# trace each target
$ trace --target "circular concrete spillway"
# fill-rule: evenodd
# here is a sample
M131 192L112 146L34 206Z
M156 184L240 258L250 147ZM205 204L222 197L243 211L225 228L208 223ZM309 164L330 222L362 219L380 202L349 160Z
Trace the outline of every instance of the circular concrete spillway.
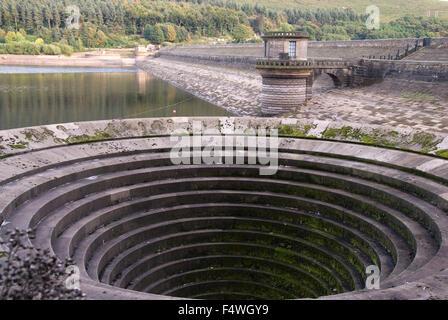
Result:
M180 128L191 131L193 121L199 121L207 128L213 127L226 134L231 126L243 129L264 126L289 132L282 119L244 118L168 118L90 122L1 131L3 156L0 162L0 220L7 222L3 228L36 229L36 237L28 240L33 246L48 249L62 259L71 258L80 269L82 290L92 299L166 299L177 298L210 299L274 299L323 298L342 299L447 297L448 161L428 155L351 143L315 139L330 129L316 123L321 133L309 132L314 139L299 137L279 137L278 170L272 175L260 175L261 164L174 164L169 153L177 142L169 134ZM366 267L376 265L381 270L379 290L366 290ZM232 159L238 152L229 147L226 152ZM190 158L193 153L185 153L184 158Z

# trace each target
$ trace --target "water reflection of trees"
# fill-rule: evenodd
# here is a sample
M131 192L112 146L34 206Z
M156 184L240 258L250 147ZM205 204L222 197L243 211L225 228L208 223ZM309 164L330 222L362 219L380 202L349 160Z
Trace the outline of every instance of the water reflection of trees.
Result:
M132 117L154 117L173 116L173 110L169 106L184 101L176 106L176 116L185 116L226 115L225 111L215 106L196 98L192 98L189 94L143 72L134 73L71 73L49 74L0 74L0 129L29 126L43 124L105 119L112 119Z

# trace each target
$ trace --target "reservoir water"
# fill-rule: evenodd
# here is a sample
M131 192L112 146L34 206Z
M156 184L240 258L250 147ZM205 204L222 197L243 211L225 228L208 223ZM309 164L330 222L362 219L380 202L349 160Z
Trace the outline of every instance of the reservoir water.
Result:
M231 114L223 109L200 99L144 72L133 69L91 68L63 68L8 66L0 66L0 130L48 124L82 121L112 119L156 117L189 116L223 116Z

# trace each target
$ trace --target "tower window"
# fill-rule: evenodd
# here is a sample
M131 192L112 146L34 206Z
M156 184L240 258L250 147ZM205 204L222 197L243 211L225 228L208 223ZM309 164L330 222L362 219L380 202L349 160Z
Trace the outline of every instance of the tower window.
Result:
M264 45L265 43L265 57L268 57L269 55L269 46L268 41L265 41Z
M290 41L289 44L289 56L291 57L295 57L296 55L296 41Z

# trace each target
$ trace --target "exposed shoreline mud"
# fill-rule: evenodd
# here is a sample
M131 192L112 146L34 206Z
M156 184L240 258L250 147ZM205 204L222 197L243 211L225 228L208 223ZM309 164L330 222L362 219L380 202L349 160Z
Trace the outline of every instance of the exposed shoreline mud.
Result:
M100 55L89 53L76 53L69 57L61 55L38 55L34 56L26 55L20 55L0 54L0 65L9 65L32 66L59 67L133 67L136 63L136 59L131 57L124 57L117 54L112 54Z

